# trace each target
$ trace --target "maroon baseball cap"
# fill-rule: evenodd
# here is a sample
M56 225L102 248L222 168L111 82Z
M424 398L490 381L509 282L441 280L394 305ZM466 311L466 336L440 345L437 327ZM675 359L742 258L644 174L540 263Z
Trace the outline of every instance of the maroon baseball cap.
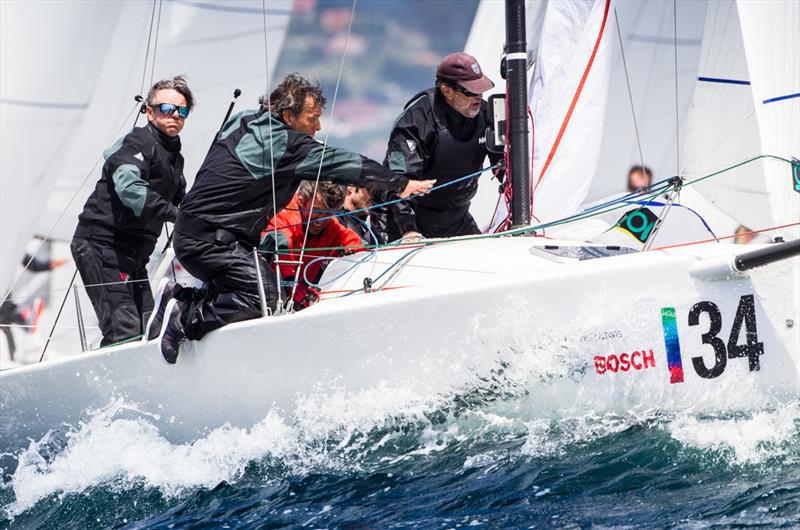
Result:
M495 85L489 78L484 75L482 70L476 59L472 55L462 52L448 54L438 65L436 71L437 80L454 83L458 84L470 92L481 93L493 88Z

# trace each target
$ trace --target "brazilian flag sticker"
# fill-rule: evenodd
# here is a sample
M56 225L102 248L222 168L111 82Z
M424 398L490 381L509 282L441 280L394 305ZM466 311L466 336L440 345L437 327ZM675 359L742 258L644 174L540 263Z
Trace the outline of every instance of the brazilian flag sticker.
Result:
M658 218L651 210L645 207L642 207L637 209L626 212L617 223L615 227L630 235L641 243L646 243L655 225Z
M792 159L792 167L793 187L794 191L800 193L800 161L796 159Z

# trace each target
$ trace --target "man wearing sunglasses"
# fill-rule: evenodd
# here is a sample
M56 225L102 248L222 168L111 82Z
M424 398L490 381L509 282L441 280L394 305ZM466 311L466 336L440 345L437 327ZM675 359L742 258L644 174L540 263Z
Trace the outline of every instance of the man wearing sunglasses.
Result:
M144 109L148 123L143 127L135 128L104 152L105 161L101 176L83 209L71 245L72 254L98 318L103 337L101 345L105 346L142 335L144 322L153 309L153 299L145 267L165 222L175 222L178 205L185 194L186 183L183 173L184 160L180 153L181 143L179 135L194 104L194 97L183 77L178 76L155 83L150 89Z
M437 187L476 172L481 168L488 153L485 146L485 132L490 123L490 117L481 94L494 87L494 83L484 75L476 59L467 53L450 53L437 65L435 86L417 94L406 105L391 132L384 164L393 171L406 174L413 179L436 179ZM426 195L373 211L371 222L378 235L388 241L400 239L411 240L421 237L449 237L481 233L469 211L470 204L477 191L478 176L435 190ZM375 198L376 203L386 202L391 196L384 194ZM502 155L489 154L493 164L501 159Z

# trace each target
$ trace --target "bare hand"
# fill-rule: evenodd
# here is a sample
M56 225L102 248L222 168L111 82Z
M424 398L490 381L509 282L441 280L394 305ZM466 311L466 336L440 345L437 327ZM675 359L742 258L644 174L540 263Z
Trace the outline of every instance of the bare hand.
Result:
M409 179L408 184L400 195L400 198L406 198L412 195L423 194L432 188L436 181L434 180L419 180Z
M49 269L52 270L62 266L67 263L67 259L63 258L58 258L60 259L54 259L50 261L49 265Z
M400 240L401 243L413 243L421 241L425 237L421 233L414 231L410 231L405 233L404 233Z

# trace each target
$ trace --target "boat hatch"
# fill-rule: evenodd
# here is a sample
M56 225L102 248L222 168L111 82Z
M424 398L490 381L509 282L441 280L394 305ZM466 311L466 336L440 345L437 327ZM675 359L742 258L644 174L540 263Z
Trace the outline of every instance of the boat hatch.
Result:
M531 252L545 252L561 258L565 258L576 259L581 261L599 258L618 256L637 252L635 249L613 245L605 246L570 246L546 245L531 248Z

